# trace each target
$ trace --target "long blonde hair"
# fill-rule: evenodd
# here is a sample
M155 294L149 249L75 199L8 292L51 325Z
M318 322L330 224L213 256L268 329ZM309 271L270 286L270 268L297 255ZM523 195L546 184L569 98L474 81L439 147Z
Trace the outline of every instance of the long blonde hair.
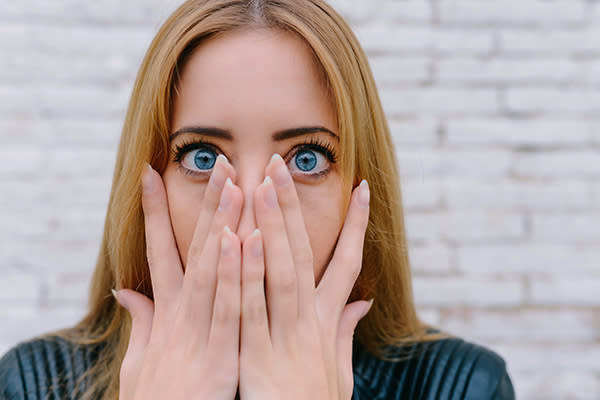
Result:
M146 257L143 215L141 204L140 177L145 163L149 162L159 172L163 172L168 160L170 119L175 91L183 64L200 42L215 35L238 29L272 28L295 32L308 44L321 68L335 104L341 141L340 161L345 189L365 178L371 187L370 219L365 241L362 271L352 294L352 299L375 297L374 307L357 328L356 337L372 354L382 357L385 346L397 346L431 339L425 332L426 326L419 321L414 307L398 172L390 133L367 59L352 31L342 18L324 0L188 0L175 11L162 26L147 51L136 79L123 127L100 251L91 286L89 312L77 326L59 334L78 343L99 345L97 362L87 373L94 385L86 389L86 398L117 399L119 370L129 339L130 321L127 312L120 308L110 293L112 288L132 288L152 298L152 290Z

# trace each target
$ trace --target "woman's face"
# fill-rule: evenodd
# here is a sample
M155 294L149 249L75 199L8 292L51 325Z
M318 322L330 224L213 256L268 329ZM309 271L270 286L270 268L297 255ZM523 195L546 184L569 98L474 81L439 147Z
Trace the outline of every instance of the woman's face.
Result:
M342 190L340 170L337 160L339 153L339 136L334 109L309 48L297 35L276 30L236 31L211 39L200 45L188 60L182 73L178 92L174 100L171 143L172 154L163 176L167 193L172 224L179 251L184 265L203 199L203 194L217 155L223 153L237 172L235 183L243 192L244 202L239 225L234 230L242 241L256 229L253 201L255 188L265 179L265 169L273 154L278 153L283 157L294 180L312 249L315 263L315 279L320 279L332 253L343 222L340 217Z

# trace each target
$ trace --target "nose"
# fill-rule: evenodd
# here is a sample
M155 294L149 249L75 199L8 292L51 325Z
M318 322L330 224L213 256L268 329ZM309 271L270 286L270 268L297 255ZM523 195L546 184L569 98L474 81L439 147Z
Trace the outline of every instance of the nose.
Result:
M237 169L237 176L236 185L241 189L244 199L239 223L236 232L241 242L251 235L257 227L254 209L254 195L256 188L264 181L264 172L266 165L261 165L264 163L256 163L262 166L259 168L241 168Z

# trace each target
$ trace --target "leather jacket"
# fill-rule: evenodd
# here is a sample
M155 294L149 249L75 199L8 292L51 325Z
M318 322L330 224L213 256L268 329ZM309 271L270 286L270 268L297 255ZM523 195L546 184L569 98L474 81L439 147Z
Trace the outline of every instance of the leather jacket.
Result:
M421 399L439 399L514 400L514 390L503 359L493 351L457 338L450 338L412 346L399 352L390 352L391 357L404 357L399 361L383 361L366 352L359 343L354 344L353 360L354 376L354 389L352 400ZM67 399L76 398L72 394L76 388L84 389L90 382L83 374L95 361L97 347L76 345L62 338L39 338L21 344L8 351L0 361L0 400L35 399Z

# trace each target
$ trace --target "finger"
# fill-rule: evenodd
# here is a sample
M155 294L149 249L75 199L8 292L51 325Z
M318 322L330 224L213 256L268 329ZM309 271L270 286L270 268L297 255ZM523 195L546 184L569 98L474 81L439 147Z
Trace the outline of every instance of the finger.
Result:
M201 209L190 246L188 250L187 260L197 259L202 253L212 222L214 216L220 201L223 188L228 177L235 182L235 170L224 155L220 154L217 158L216 162L205 190L201 205Z
M356 327L358 323L369 311L373 303L373 299L369 301L356 301L345 306L339 321L336 347L338 364L340 369L341 386L340 387L342 393L349 394L352 392L353 381L352 360L353 338ZM344 399L350 396L345 396Z
M205 342L208 338L210 323L212 316L216 288L222 233L226 226L237 226L239 220L243 198L240 189L228 178L222 191L219 205L216 211L201 255L188 261L188 266L182 292L181 313L182 323L190 329L190 334Z
M176 303L183 279L183 272L172 229L165 189L160 175L148 165L144 170L142 176L142 202L144 217L147 256L152 283L154 300L158 312L163 308L169 309Z
M242 294L240 351L245 354L251 352L255 355L262 353L267 347L269 343L269 328L264 287L264 283L265 269L262 236L258 228L243 242L242 253Z
M369 217L369 190L367 182L363 180L353 193L348 213L332 258L317 289L317 295L319 304L331 317L339 314L346 303L355 282L361 270L364 239Z
M151 300L139 293L129 289L122 289L117 292L113 290L113 294L121 306L122 306L129 312L132 322L128 348L124 358L132 362L142 355L149 341L151 335L154 311L154 306Z
M264 181L257 189L255 193L255 209L257 224L263 236L266 279L266 293L269 321L272 340L292 338L298 313L297 283L295 270L282 215L279 207L276 193L271 178L267 176Z
M299 313L300 317L309 317L306 314L314 311L315 297L315 290L314 267L312 250L301 209L300 203L293 180L285 163L279 154L275 154L266 170L268 176L272 176L277 195L278 202L282 213L295 267L298 285L298 293Z
M218 265L218 280L213 309L211 327L209 339L209 348L214 350L223 360L235 361L239 352L240 313L241 279L241 252L239 238L226 226L223 230L221 237L220 254Z

